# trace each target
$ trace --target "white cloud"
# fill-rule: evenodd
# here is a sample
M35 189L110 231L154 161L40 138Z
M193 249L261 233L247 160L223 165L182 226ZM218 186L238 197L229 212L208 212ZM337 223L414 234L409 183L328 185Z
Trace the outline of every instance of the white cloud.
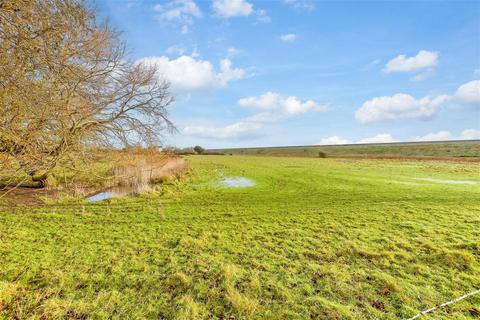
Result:
M267 11L265 10L260 9L255 11L256 17L256 22L259 23L270 23L272 19L271 18L267 13Z
M194 1L190 0L174 0L164 5L158 4L154 6L154 10L158 13L157 17L160 21L175 22L190 24L192 23L194 18L199 18L203 16L201 11Z
M233 124L222 127L200 126L189 126L184 128L183 132L188 135L193 135L206 138L223 139L239 139L255 137L261 134L261 130L266 124L280 121L290 117L299 115L311 110L322 111L326 110L326 106L320 106L313 100L302 101L296 97L292 96L285 98L276 93L268 92L259 97L251 97L238 100L239 105L245 107L251 107L265 110L243 119Z
M421 81L425 80L429 78L433 75L434 75L435 71L433 68L430 68L416 75L411 78L412 81Z
M427 119L433 117L441 106L450 100L455 99L460 102L480 105L480 80L474 80L460 86L454 96L445 95L441 95L434 97L425 97L418 100L410 95L403 93L399 93L392 96L388 96L376 97L363 103L363 105L356 112L355 116L357 120L362 123L367 123L403 119L412 119L416 118Z
M166 53L168 54L183 55L187 50L186 48L182 46L174 45L175 46L171 46L166 49Z
M467 129L461 132L460 138L466 140L475 140L480 139L480 130L476 129Z
M455 95L456 97L464 102L471 103L476 103L480 104L480 80L474 80L460 86L457 90Z
M190 30L188 25L183 25L180 31L182 35L183 34L187 34L191 31Z
M423 136L418 136L412 139L415 141L437 141L460 140L480 140L480 129L464 129L459 136L455 136L450 132L445 130L429 133ZM321 139L321 141L316 145L326 145L349 144L356 143L354 144L373 143L385 143L400 142L396 139L390 134L386 133L382 133L374 136L362 139L357 141L353 141L336 135Z
M189 91L213 88L225 86L231 81L239 79L245 76L245 70L238 68L232 68L232 62L228 59L223 59L220 63L220 72L217 72L210 61L197 59L191 56L187 56L183 55L175 59L170 59L166 56L154 57L145 57L136 62L152 66L156 66L160 76L170 82L174 91Z
M234 47L229 47L227 50L227 56L229 57L233 57L239 54L240 52L240 50L239 50Z
M286 4L291 6L296 9L309 11L313 11L315 8L315 4L313 0L284 0L283 2Z
M272 111L261 112L247 118L245 120L250 122L263 123L275 123L280 121L283 119L287 118L292 115L285 114L281 112L276 112L272 110Z
M444 131L446 130L443 131L433 132L420 137L416 137L415 140L416 141L438 141L449 140L453 139L453 138L452 134L448 131Z
M310 100L302 101L298 98L294 96L290 96L286 98L283 97L277 93L271 92L267 92L259 97L249 97L238 100L238 105L245 107L251 107L266 110L280 112L286 115L291 115L302 114L308 111L312 110L321 112L323 111L327 111L328 107L319 105L314 100Z
M402 54L391 60L387 63L383 71L388 73L393 72L409 72L427 68L435 67L438 63L438 56L439 56L437 52L432 52L424 50L420 50L416 56L412 57L408 57Z
M376 97L363 103L362 107L356 111L355 117L359 122L364 123L402 119L406 119L421 118L425 119L434 116L440 106L452 97L445 95L440 95L436 97L425 97L420 99L416 99L410 95L402 93L399 93L392 96L388 96Z
M254 137L259 135L259 132L263 125L259 123L247 122L239 122L223 127L194 126L188 126L184 128L183 133L187 135L192 135L203 138L226 139L241 139Z
M320 145L331 145L348 144L353 143L349 140L338 136L329 136L331 137L323 138L321 139L319 143L316 144Z
M248 16L253 13L253 5L245 0L213 0L212 7L216 14L224 18L237 17Z
M218 79L221 86L225 86L231 81L240 79L244 77L246 73L244 69L238 68L232 68L232 62L228 59L223 59L220 63L221 71L217 76Z
M453 135L448 131L443 131L433 132L421 137L417 137L413 140L418 141L433 141L456 140L473 140L480 139L480 130L476 129L464 129L459 136L455 136Z
M399 141L395 139L391 134L386 133L382 133L376 135L372 137L365 138L357 141L352 141L350 140L336 135L321 139L321 141L317 144L320 145L329 145L348 144L352 144L375 143L388 143L395 142Z
M363 139L358 141L357 143L386 143L397 142L397 140L393 138L394 137L390 134L384 133L376 135L375 136Z
M288 34L284 34L280 36L279 35L280 40L284 41L285 42L292 42L296 40L297 36L298 35L290 33Z

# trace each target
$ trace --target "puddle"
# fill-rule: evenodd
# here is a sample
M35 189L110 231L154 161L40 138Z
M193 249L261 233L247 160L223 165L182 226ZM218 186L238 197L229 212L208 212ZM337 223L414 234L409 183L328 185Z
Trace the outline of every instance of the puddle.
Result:
M222 185L223 185L230 188L241 188L252 187L256 185L255 182L247 178L241 177L223 177L221 181Z
M106 200L114 198L126 196L131 195L136 193L134 189L134 188L123 187L121 188L115 188L97 193L88 197L87 198L88 201L94 202Z
M92 195L86 198L88 201L95 202L121 197L135 195L144 192L152 190L152 185L162 181L165 179L174 177L187 169L187 162L181 158L175 158L170 160L165 164L158 168L149 168L150 176L149 183L135 186L123 186L111 188Z
M480 182L476 181L466 180L453 180L443 179L425 178L416 178L416 180L432 182L436 183L453 184L466 184L471 185L480 183Z

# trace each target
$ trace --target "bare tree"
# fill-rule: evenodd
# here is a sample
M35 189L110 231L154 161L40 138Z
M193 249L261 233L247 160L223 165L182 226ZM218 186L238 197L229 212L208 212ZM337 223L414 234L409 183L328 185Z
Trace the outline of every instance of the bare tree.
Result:
M43 185L46 174L62 161L82 157L86 148L97 146L128 145L139 143L148 144L158 143L164 130L175 130L168 117L167 108L173 102L167 82L160 80L156 69L128 60L125 44L120 39L120 35L107 24L97 22L94 11L82 0L0 0L0 153L1 159L0 170L6 178L23 173L26 178L40 175L38 185Z

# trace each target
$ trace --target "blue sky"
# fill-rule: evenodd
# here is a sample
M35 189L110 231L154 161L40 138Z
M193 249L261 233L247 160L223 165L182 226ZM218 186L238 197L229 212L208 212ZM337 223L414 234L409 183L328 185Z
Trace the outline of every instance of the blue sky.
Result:
M180 133L165 137L166 144L178 146L200 145L211 148L219 147L267 146L456 139L480 139L480 1L327 1L291 0L265 1L241 0L216 0L208 1L182 0L164 1L106 0L96 2L100 15L122 32L134 60L157 66L162 77L170 81L176 102L170 109L170 114Z

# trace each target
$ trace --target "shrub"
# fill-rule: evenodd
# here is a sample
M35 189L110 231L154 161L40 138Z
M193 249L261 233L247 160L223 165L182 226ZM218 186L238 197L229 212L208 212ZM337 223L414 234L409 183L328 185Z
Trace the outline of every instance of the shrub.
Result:
M198 154L203 154L205 151L206 150L202 147L198 145L197 145L192 149Z

